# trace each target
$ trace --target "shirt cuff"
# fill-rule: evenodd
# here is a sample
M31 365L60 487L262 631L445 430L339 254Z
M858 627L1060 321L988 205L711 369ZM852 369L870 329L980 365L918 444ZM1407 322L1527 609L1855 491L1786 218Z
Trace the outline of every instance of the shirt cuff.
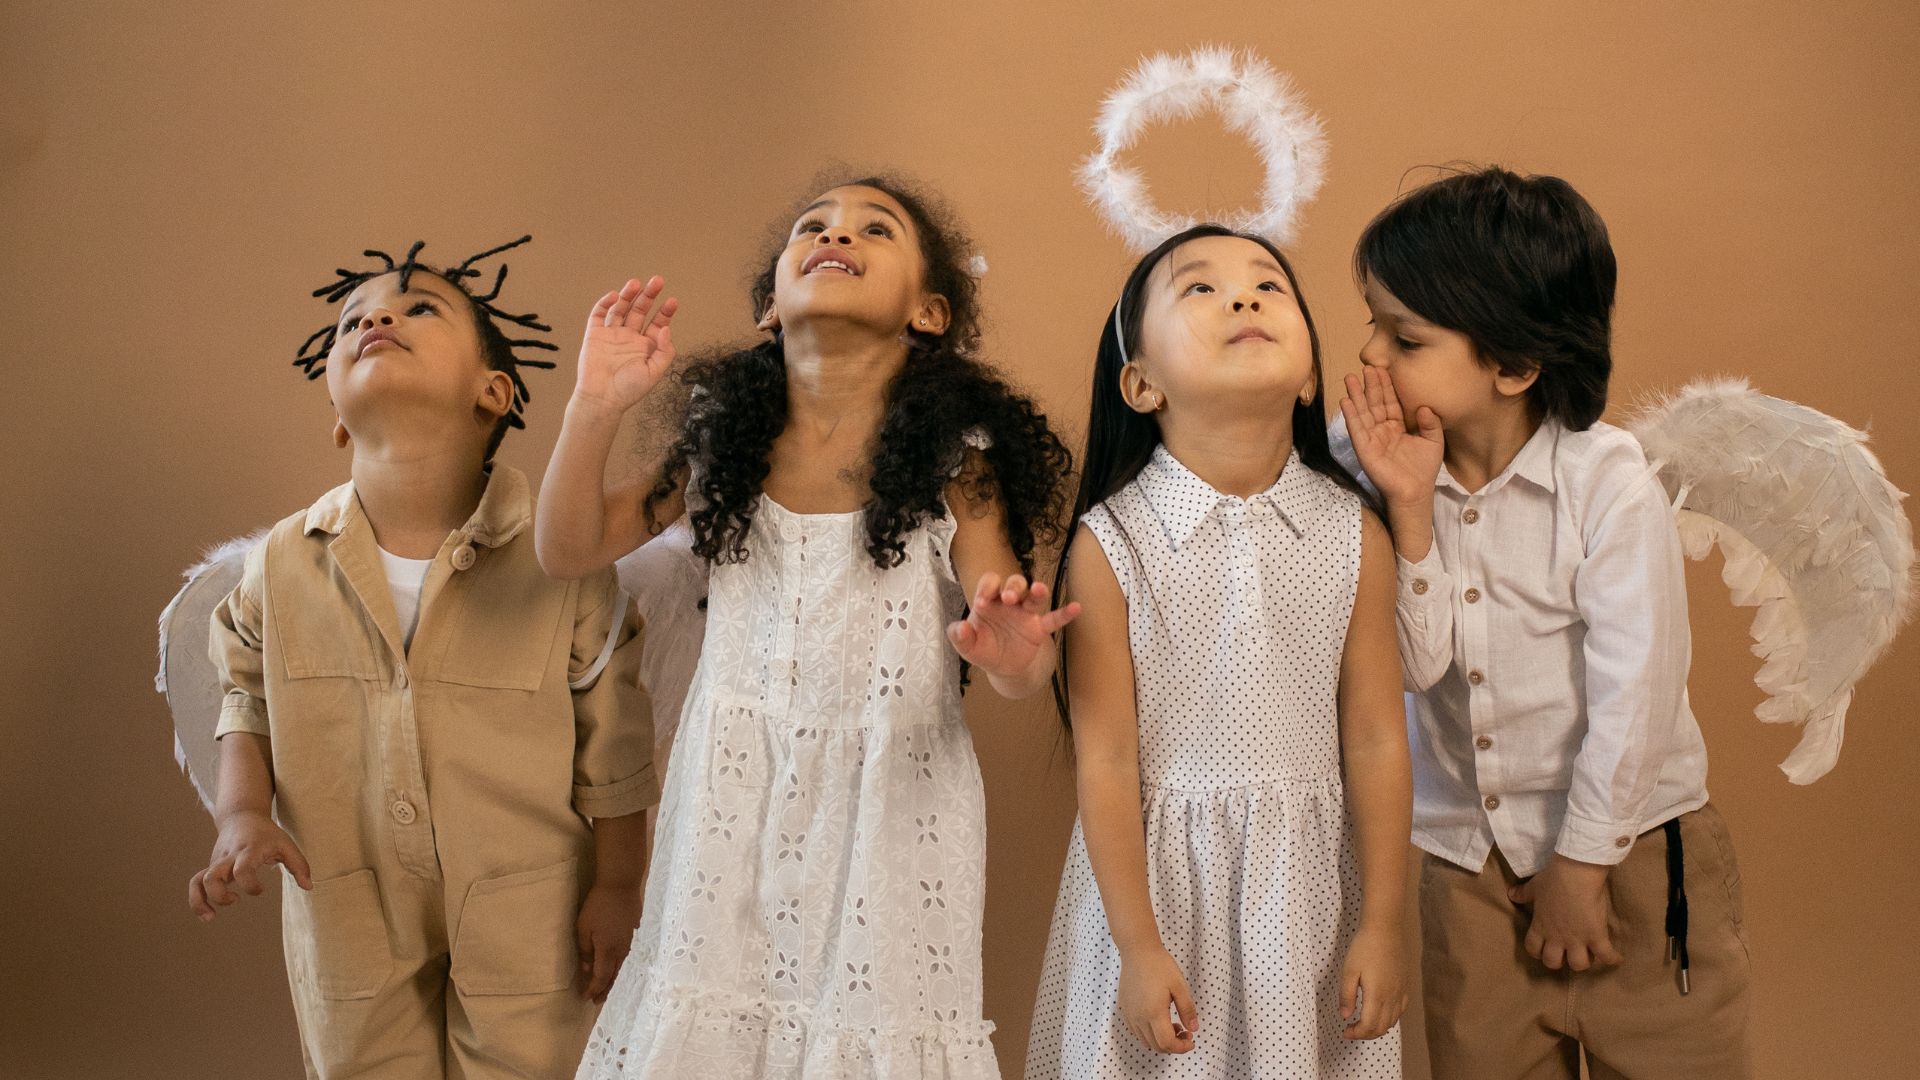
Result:
M1418 563L1410 562L1396 553L1396 569L1400 604L1410 606L1424 606L1447 599L1450 578L1434 544Z
M1616 865L1625 859L1632 849L1639 831L1636 825L1598 821L1577 816L1569 812L1564 818L1555 849L1556 853L1577 861L1602 865Z
M654 767L650 764L639 772L625 779L598 786L573 785L573 805L577 813L590 819L624 817L656 805L660 800L660 790Z
M219 720L214 736L216 740L230 733L240 732L270 737L270 728L264 702L241 693L235 693L228 696L223 703Z

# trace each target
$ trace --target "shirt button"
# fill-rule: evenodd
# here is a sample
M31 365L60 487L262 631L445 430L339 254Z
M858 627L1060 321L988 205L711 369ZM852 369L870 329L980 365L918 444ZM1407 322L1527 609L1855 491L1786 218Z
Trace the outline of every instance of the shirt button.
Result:
M1485 680L1484 676L1479 670L1474 670L1468 673L1467 679L1470 684L1474 686L1480 686Z
M1475 588L1468 588L1464 594L1464 598L1467 603L1472 604L1477 603L1481 595L1479 591Z
M405 825L413 823L416 817L416 810L408 801L400 800L393 803L390 809L391 815L398 823Z
M1487 750L1491 748L1493 744L1493 739L1485 734L1476 738L1475 745L1480 750Z
M1497 810L1501 804L1500 798L1496 795L1490 795L1485 797L1483 804L1488 811Z
M780 527L780 534L782 539L788 542L797 542L800 538L800 530L794 523L783 521Z
M463 571L470 569L476 561L476 556L474 550L470 544L462 544L454 550L451 556L451 563L456 570Z
M1428 582L1424 579L1415 579L1411 584L1410 588L1415 595L1423 595L1427 593L1430 587Z
M1632 841L1630 837L1623 836L1617 838L1614 843L1617 848L1624 848L1629 847Z
M1480 516L1478 510L1470 507L1465 510L1462 515L1463 521L1468 524L1472 524L1478 521Z

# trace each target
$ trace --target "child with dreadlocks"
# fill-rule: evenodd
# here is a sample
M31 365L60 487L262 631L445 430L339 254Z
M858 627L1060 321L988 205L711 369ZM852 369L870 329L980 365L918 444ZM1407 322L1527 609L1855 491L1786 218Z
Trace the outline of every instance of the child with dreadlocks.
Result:
M540 340L509 340L498 322L547 331L534 315L512 316L494 306L506 267L485 295L465 288L474 262L527 241L525 237L443 271L381 255L379 269L349 272L314 294L345 303L341 320L308 338L295 364L329 383L338 446L352 448L352 480L277 525L247 557L242 581L214 612L211 649L226 690L220 721L219 836L208 864L190 883L190 904L203 919L263 887L258 871L279 863L299 886L283 890L283 943L309 1077L551 1077L571 1069L639 918L643 810L657 799L647 702L635 676L641 644L631 605L606 571L554 582L537 565L530 528L534 511L524 475L491 459L507 428L520 426L527 391L519 373L515 347L553 348Z
M593 311L537 529L542 565L561 576L597 572L685 514L709 571L707 634L666 781L642 925L577 1075L684 1080L788 1077L997 1078L981 1006L984 803L978 766L960 708L963 660L1008 697L1045 687L1055 662L1052 635L1076 610L1050 611L1046 586L1028 582L1035 546L1058 538L1069 455L1037 411L974 357L980 319L962 237L928 201L893 181L867 179L825 190L785 230L754 283L751 299L766 341L697 358L678 378L687 404L676 438L648 484L604 492L604 475L620 418L655 387L674 357L668 324L677 307L657 279L605 295Z

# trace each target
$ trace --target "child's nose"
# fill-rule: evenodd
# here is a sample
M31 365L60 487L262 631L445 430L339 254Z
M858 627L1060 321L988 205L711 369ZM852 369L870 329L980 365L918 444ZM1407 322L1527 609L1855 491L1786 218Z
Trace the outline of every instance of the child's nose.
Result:
M841 229L826 229L819 233L818 244L823 246L835 244L850 245L853 239L851 233Z
M1241 297L1234 300L1232 304L1232 310L1237 313L1246 310L1257 311L1261 310L1259 299L1251 297Z
M392 311L384 308L376 308L363 315L356 325L361 328L367 328L375 325L388 326L392 325L396 319Z

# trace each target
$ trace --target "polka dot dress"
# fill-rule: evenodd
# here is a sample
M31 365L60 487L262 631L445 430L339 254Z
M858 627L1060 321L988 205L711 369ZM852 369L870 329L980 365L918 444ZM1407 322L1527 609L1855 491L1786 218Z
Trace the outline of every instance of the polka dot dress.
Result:
M1079 825L1075 829L1055 911L1029 1047L1027 1078L1399 1078L1399 1031L1362 1043L1342 1039L1338 980L1346 946L1358 924L1359 888L1340 775L1336 697L1340 662L1355 594L1361 547L1360 501L1292 456L1272 488L1246 499L1219 494L1160 447L1136 480L1085 517L1127 597L1137 705L1150 894L1161 937L1188 980L1200 1018L1195 1048L1182 1056L1147 1051L1126 1029L1115 1007L1120 969Z

